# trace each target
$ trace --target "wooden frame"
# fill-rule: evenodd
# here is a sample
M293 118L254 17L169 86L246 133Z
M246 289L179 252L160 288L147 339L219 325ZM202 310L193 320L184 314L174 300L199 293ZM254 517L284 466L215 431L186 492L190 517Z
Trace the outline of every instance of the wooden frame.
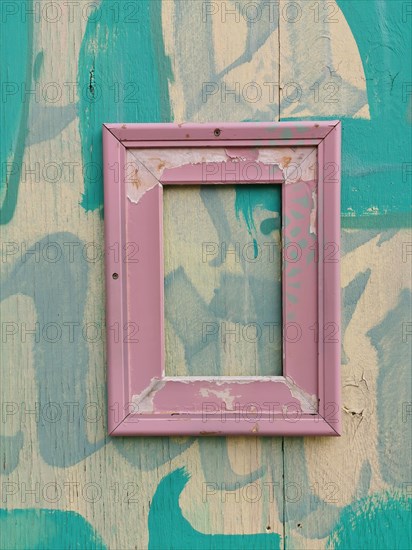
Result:
M272 435L340 435L340 271L338 254L340 234L340 150L341 130L339 121L312 122L211 124L104 124L103 134L107 312L108 426L110 435L227 435L231 434ZM284 341L283 376L251 377L166 377L164 373L164 293L162 192L164 184L223 184L245 182L283 185L283 211L286 217L303 193L308 198L294 222L303 230L316 236L311 249L284 256L282 296ZM317 176L313 181L298 180L290 184L284 165L271 161L271 152L286 146L310 146L316 148ZM284 250L294 250L292 226L284 224L282 234ZM147 164L148 152L155 150L166 158L155 167ZM237 158L216 153L229 147L242 152ZM134 166L127 162L127 151L134 149ZM202 160L194 160L200 151Z

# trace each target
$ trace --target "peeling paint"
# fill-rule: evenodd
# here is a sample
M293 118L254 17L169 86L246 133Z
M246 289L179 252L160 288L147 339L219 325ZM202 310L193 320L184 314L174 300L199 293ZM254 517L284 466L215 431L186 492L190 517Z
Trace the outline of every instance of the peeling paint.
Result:
M249 148L235 147L226 147L225 150L227 156L233 160L240 160L244 161L248 160L253 161L258 160L259 152L258 148L254 148L250 147Z
M133 395L132 400L133 405L136 405L138 408L137 412L140 414L145 413L153 413L154 409L153 401L156 394L160 390L165 386L165 382L157 378L152 378L150 383L148 387L143 390L140 394Z
M160 183L165 171L183 167L189 165L200 165L206 163L218 163L254 161L260 164L270 167L272 171L275 166L282 172L285 183L290 184L302 181L313 181L316 177L316 162L313 162L313 154L316 160L316 147L300 147L292 148L280 146L258 148L250 147L209 148L204 147L192 148L179 147L175 148L149 149L128 149L128 157L131 163L138 163L139 174L137 186L135 176L127 182L127 197L136 204L147 191Z
M292 396L296 399L301 403L302 412L306 412L313 413L317 412L318 408L318 403L316 394L309 394L303 391L295 382L290 376L285 376L285 383L290 391Z
M219 391L208 388L202 388L200 391L201 396L206 398L212 395L222 400L225 404L228 410L233 410L234 401L236 396L231 395L231 390L228 388L223 391Z
M154 175L138 158L134 156L132 163L128 162L126 168L126 176L125 174L127 188L126 193L129 200L134 203L138 203L145 193L156 186L161 185L158 179ZM132 171L130 173L130 166Z
M311 235L312 234L316 235L316 228L317 208L317 193L315 189L313 192L312 190L312 208L310 214L310 227L309 231Z

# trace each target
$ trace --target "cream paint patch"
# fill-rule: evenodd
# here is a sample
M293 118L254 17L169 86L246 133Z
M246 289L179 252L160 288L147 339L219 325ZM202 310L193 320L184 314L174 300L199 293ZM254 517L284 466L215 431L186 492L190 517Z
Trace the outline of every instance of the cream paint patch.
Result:
M208 388L202 388L199 393L203 398L207 398L213 396L221 400L226 406L227 410L233 410L234 402L236 396L232 395L230 389L228 388L224 390L218 391L220 390L215 390Z
M260 47L246 55L246 60L228 71L220 77L211 77L210 82L214 84L208 88L202 83L201 102L197 105L196 118L200 121L221 120L233 121L254 119L256 112L266 112L270 120L277 120L279 109L279 87L278 83L279 61L278 30L273 30L269 36ZM228 18L225 24L218 23L220 27L225 26L226 40L233 40L240 24L234 23ZM232 65L228 64L221 70L226 70Z
M369 281L344 334L344 347L349 360L348 364L342 366L342 389L343 425L342 436L333 440L324 440L322 447L323 460L319 462L319 445L317 439L305 438L305 453L311 485L324 478L325 464L328 465L328 482L335 483L339 490L337 497L341 506L351 503L356 497L356 489L364 462L368 460L372 469L370 493L390 488L381 478L378 456L378 439L377 408L381 406L377 401L377 382L380 367L375 349L367 333L382 321L389 311L396 306L401 289L410 288L410 268L401 262L402 243L410 241L410 231L400 229L391 239L378 246L379 235L344 256L342 260L342 274L341 287L345 287L360 273L370 268L371 272ZM324 499L327 487L319 483L315 488ZM350 483L348 483L348 467L350 471ZM387 282L390 275L391 285ZM360 410L363 415L356 415ZM399 270L392 267L400 266Z
M317 195L316 191L312 191L312 207L310 215L310 228L309 230L311 234L315 234L316 236L316 229L317 209Z
M355 40L343 14L340 10L335 1L324 0L312 4L301 0L294 3L295 7L291 9L287 0L281 0L280 32L282 39L282 44L280 61L282 90L281 97L282 106L281 117L333 116L359 113L367 104L366 83L362 61ZM310 63L307 62L310 54ZM289 20L293 17L293 23Z
M212 22L213 43L219 43L219 48L214 51L214 60L216 72L219 73L223 71L238 60L244 52L247 40L248 26L248 19L242 16L240 8L240 1L232 2L225 0L219 0L212 2L203 2L203 20L207 19ZM236 29L236 32L228 32L228 26ZM249 0L246 1L250 4Z
M170 61L173 75L173 80L168 80L168 87L170 104L173 115L172 120L176 122L184 122L188 120L185 114L185 104L183 92L185 81L180 77L179 70L179 65L176 54L175 35L175 29L173 24L175 13L175 5L174 1L162 1L162 28L165 51Z
M166 53L170 56L174 78L173 83L168 83L174 121L189 120L199 122L210 120L238 121L254 117L257 110L269 112L269 120L278 120L278 109L279 40L276 25L261 45L254 47L255 40L247 39L248 19L256 17L251 12L245 17L239 12L240 2L219 1L213 2L191 2L191 9L185 12L184 18L176 17L178 1L163 2L163 31ZM211 46L207 58L203 58L189 66L185 59L193 49L193 35L198 35L207 43L210 37ZM182 102L187 89L196 92L191 94L190 100ZM208 4L214 13L205 13L205 8Z
M214 225L198 191L192 188L190 190L181 186L176 186L170 194L166 188L163 194L163 210L164 254L164 267L165 277L176 269L181 268L195 287L197 292L206 303L210 303L213 298L216 285L216 268L210 265L208 261L204 261L205 241L215 243L220 247L220 241L217 229ZM182 375L186 375L184 355L181 342L173 330L167 333L165 337L173 339L172 350L182 351L174 357L174 366L170 373ZM187 231L186 223L176 223L176 220L186 220L193 216L193 211L196 211L196 231ZM228 189L221 199L234 205L235 197L233 189ZM241 273L241 266L237 263L231 267L231 272ZM234 231L238 226L233 223ZM200 264L203 269L198 269Z
M244 376L245 372L245 365L248 365L248 374L259 376L259 370L258 341L254 342L249 341L244 338L225 338L224 344L221 346L219 355L222 372L223 375L238 377ZM238 323L231 322L228 319L225 323L225 329L230 334L235 334L240 327ZM244 314L246 319L247 313L244 307Z
M168 84L175 121L254 120L258 113L260 119L278 120L280 111L282 117L335 116L352 114L359 118L369 118L365 75L357 45L344 16L335 1L327 0L312 3L301 1L291 3L286 0L281 0L278 14L282 47L279 52L279 31L275 22L269 33L262 22L264 16L266 26L270 20L270 14L265 12L264 5L259 7L260 12L252 13L253 6L228 2L211 2L211 13L204 13L206 3L196 2L182 20L176 16L176 2L163 2L163 31L166 50L172 61L174 82ZM185 62L192 43L193 29L203 37L211 35L213 44L209 56L191 65ZM198 91L188 101L184 99L187 88ZM249 24L252 40L245 40ZM312 63L307 63L309 51Z

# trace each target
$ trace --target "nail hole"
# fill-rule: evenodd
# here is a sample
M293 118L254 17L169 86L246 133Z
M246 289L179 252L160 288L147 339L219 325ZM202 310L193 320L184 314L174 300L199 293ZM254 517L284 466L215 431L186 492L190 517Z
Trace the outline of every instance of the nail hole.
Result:
M270 531L271 529L270 525L269 527L268 525L266 528L267 531Z
M214 130L214 134L215 136L219 136L221 132L221 130L217 128L217 129Z
M119 277L118 273L113 273L112 278L116 280L116 279L120 278Z

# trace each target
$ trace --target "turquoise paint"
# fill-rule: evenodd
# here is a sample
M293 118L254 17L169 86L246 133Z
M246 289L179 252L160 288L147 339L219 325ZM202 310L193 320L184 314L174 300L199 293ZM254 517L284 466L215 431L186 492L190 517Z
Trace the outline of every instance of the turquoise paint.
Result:
M411 399L412 386L411 375L411 344L412 336L410 332L411 312L412 306L412 294L409 289L405 289L400 292L398 302L394 309L387 312L382 322L366 333L377 352L379 368L377 382L377 404L378 436L377 449L381 473L383 480L392 486L403 488L412 480L411 455L412 441L411 418L408 413Z
M26 146L28 146L50 140L54 138L62 132L77 116L76 107L74 103L62 106L44 105L34 102L31 107L29 121L30 132L26 141Z
M234 471L229 457L227 441L227 437L211 437L201 437L197 438L202 467L203 475L206 482L215 483L219 490L224 487L228 491L234 490L238 488L254 482L262 477L266 469L264 465L260 466L246 474L239 474Z
M411 97L404 86L412 81L412 52L410 46L412 39L412 29L409 16L405 16L405 1L394 0L389 3L375 0L370 2L354 2L350 0L337 0L355 38L363 64L365 75L371 120L357 119L347 116L341 117L343 130L342 149L342 199L341 203L342 227L371 228L411 227L412 223L410 186L412 175L405 172L409 165L412 146L411 120L408 116L411 106ZM321 119L324 117L300 117L308 120ZM369 211L376 208L376 213Z
M296 304L297 302L298 301L296 296L289 293L286 294L287 298L291 303Z
M236 192L235 201L235 213L238 220L242 216L245 222L250 235L253 237L255 248L255 259L257 256L257 241L256 228L253 216L254 210L258 207L277 213L280 219L281 213L281 185L274 185L269 187L265 186L243 185L238 185L234 187Z
M381 229L357 230L348 230L346 229L341 231L341 240L340 247L341 257L360 247L367 242L374 238L380 233Z
M0 224L8 224L12 218L16 207L26 138L28 133L28 123L30 96L25 96L25 101L22 100L22 87L25 82L28 90L32 88L33 24L32 17L27 17L24 22L21 13L25 10L30 11L32 7L32 0L25 0L12 2L12 8L17 10L15 15L3 16L2 32L0 34L0 50L2 54L2 62L0 66L0 79L2 83L1 126L0 152L2 161L2 170L0 184L0 196L2 203L0 214ZM9 163L9 168L4 164Z
M352 503L343 510L338 524L332 531L328 540L327 548L333 550L407 550L411 548L412 534L412 523L410 519L410 514L412 499L401 495L385 493L378 493Z
M19 461L20 453L23 447L24 438L22 430L12 436L0 435L0 473L4 475L10 474L17 466Z
M273 231L279 230L280 228L280 219L281 218L278 217L274 218L267 218L261 222L260 226L260 230L263 235L268 235Z
M38 415L36 419L38 443L41 456L47 464L58 467L68 467L78 463L103 446L105 441L88 440L89 424L106 417L106 402L97 403L91 410L85 408L88 403L87 382L89 362L88 343L83 330L88 320L84 318L84 308L87 300L89 264L82 254L84 243L74 234L62 232L50 234L27 249L35 252L26 256L19 251L16 255L16 261L8 276L4 276L0 288L0 301L17 294L31 297L36 311L38 329L36 334L27 334L27 341L33 340L33 361L38 393L32 396L32 402L24 402L15 414L24 426L25 420L23 409L34 410L37 402ZM7 469L17 465L20 448L20 438L9 452ZM8 336L8 340L22 338L21 325L17 325L17 334ZM48 253L52 259L56 250L62 254L58 262L47 261ZM104 313L102 304L100 329L104 331ZM96 333L89 332L86 336L93 339ZM35 329L35 325L27 324L27 330ZM65 323L74 323L71 330ZM4 319L3 322L12 322L16 320ZM53 408L49 408L48 403L54 403ZM92 322L99 324L99 317Z
M165 316L180 337L185 350L185 359L190 373L203 372L206 364L208 369L207 374L220 375L219 334L210 335L206 343L202 341L201 331L195 332L188 338L186 327L188 322L192 326L200 319L218 323L228 320L242 324L262 319L266 321L280 324L280 310L277 306L280 302L280 283L274 287L273 281L260 276L254 276L249 273L248 277L236 276L226 273L222 274L213 299L209 304L204 301L181 267L167 276L165 282ZM223 483L228 490L250 483L262 477L265 470L263 466L244 476L240 476L233 472L228 455L226 438L202 438L198 441L205 480ZM201 188L200 195L218 235L218 242L233 248L236 241L249 241L248 234L241 229L235 235L229 224L223 198L220 192L206 186ZM261 374L273 374L272 369L276 368L276 374L281 374L281 363L273 365L273 358L281 357L281 333L280 328L270 346L262 338L258 343L259 364L268 371ZM280 279L279 267L275 261L272 269L276 280ZM212 265L220 266L223 260L220 255L211 261ZM240 264L244 270L251 268L242 256ZM247 297L247 308L239 300L240 295ZM276 195L272 199L271 209L276 206ZM266 222L271 219L277 220L280 218L266 218ZM262 292L267 299L261 300ZM272 198L270 192L266 197ZM245 318L245 311L249 312Z
M77 108L74 100L66 105L59 105L43 104L36 101L31 103L28 126L30 129L26 142L26 147L35 144L50 140L54 138L62 132L77 116ZM39 79L44 63L44 51L42 50L36 56L33 66L33 78L36 83Z
M411 106L411 95L405 95L405 83L412 82L412 27L410 23L410 16L405 18L405 2L398 0L388 2L353 2L346 0L337 0L338 5L343 12L354 36L362 59L365 73L371 121L343 118L343 146L342 165L343 169L342 188L342 214L366 215L369 207L377 207L380 214L393 213L399 214L399 225L411 225L411 196L410 191L411 175L405 176L402 167L405 163L410 163L410 152L412 148L411 122L406 115ZM361 173L356 175L356 169L361 169ZM380 222L377 218L375 225L379 226Z
M412 52L409 46L412 40L412 28L409 15L405 14L405 2L401 0L392 0L389 9L382 1L356 2L349 0L337 0L356 41L364 67L371 120L357 119L352 117L363 105L363 94L359 95L358 101L353 104L353 112L341 118L343 126L342 161L342 223L343 227L373 228L410 227L412 223L410 186L412 176L408 170L412 145L411 118L409 114L411 107L411 96L406 87L412 80ZM253 211L247 206L241 211L249 228L253 219ZM297 82L304 82L304 76L297 65L294 77ZM320 116L304 117L300 115L283 120L303 119L312 120L325 118ZM325 60L325 65L333 67L331 51ZM251 27L248 31L259 37L259 29Z
M169 61L164 52L161 17L161 4L159 0L142 0L136 3L137 13L133 20L122 15L117 23L110 7L110 0L102 0L98 9L89 17L81 48L78 65L78 77L80 93L78 111L83 163L85 167L98 167L99 177L95 177L96 171L85 170L84 183L84 193L80 204L89 212L103 206L102 166L102 124L106 122L165 122L171 120L168 89L168 82L172 77Z
M380 233L380 235L377 245L379 247L384 243L390 240L398 231L398 229L396 228L392 228L394 229L387 230Z
M312 539L322 539L328 536L338 523L342 509L339 505L340 495L339 485L331 483L328 488L330 492L324 501L314 492L313 483L309 475L304 446L304 438L284 438L284 466L275 463L271 458L270 447L266 445L263 448L264 452L262 458L269 466L271 473L271 479L285 489L284 497L284 515L280 519L287 523L290 530L295 531L301 536ZM366 496L370 487L371 471L370 464L366 460L362 465L355 493L356 497L362 498ZM286 548L290 547L286 540Z
M39 80L40 74L43 66L44 60L44 52L42 49L36 56L33 66L33 77L36 82Z
M343 306L341 327L342 339L342 356L341 363L345 366L348 362L348 358L344 346L345 333L353 314L370 278L371 270L368 269L361 273L358 273L342 291L342 302Z
M218 324L223 320L241 324L247 324L260 319L279 325L279 310L276 306L280 303L280 283L268 278L258 277L251 275L245 277L228 273L221 273L219 285L215 290L214 296L209 304L204 301L188 277L183 268L180 267L165 278L165 317L172 325L176 333L181 340L185 350L185 360L189 375L198 375L205 372L205 365L207 365L207 376L221 376L220 350L221 342L221 334L217 330L204 339L200 323L207 322ZM275 347L280 343L276 341L270 342L262 338L258 342L260 355L259 365L264 369L273 369L273 360L278 356ZM199 330L188 334L186 328L188 326L198 326ZM240 301L238 296L244 296L244 300ZM265 300L260 299L263 293Z
M64 549L77 550L103 550L107 548L101 538L81 515L76 512L44 509L18 509L8 510L0 509L0 548L10 550L60 550Z
M166 300L165 314L181 338L187 338L187 323L192 324L198 319L217 323L228 320L242 324L253 323L260 319L279 327L279 335L275 339L281 340L280 333L281 320L280 273L280 251L278 262L276 256L270 261L265 244L274 241L266 239L255 228L254 235L262 253L261 260L254 262L250 262L243 251L243 243L250 244L250 232L241 224L229 224L228 213L233 207L232 201L227 200L227 190L221 191L205 186L199 191L202 201L217 232L219 248L222 242L232 251L237 243L241 250L239 264L246 276L232 276L222 270L219 283L212 301L208 304L201 298L193 284L182 270L177 270L166 278L165 284ZM219 334L214 334L216 342L212 342L212 334L207 342L202 342L201 329L187 341L183 341L188 368L192 375L204 372L203 360L208 366L208 375L221 375L220 367ZM266 225L271 218L278 225L281 213L281 191L279 186L256 186L244 185L245 191L240 195L244 200L243 204L259 204L262 209L274 214L263 220ZM268 343L267 338L259 338L258 343L258 356L261 375L282 374L280 345L278 341ZM220 266L225 260L224 254L219 254L211 261L211 265ZM240 211L236 205L236 193L234 208L236 216L240 216ZM239 300L239 295L246 297L242 306ZM271 262L268 276L267 263ZM203 353L212 354L206 357ZM184 302L180 296L185 296ZM256 227L252 218L251 223ZM193 318L188 319L189 313Z
M152 471L176 458L194 443L195 438L189 437L183 440L166 437L147 437L143 438L127 437L113 437L110 440L120 454L134 467L141 471Z
M291 212L292 216L296 219L301 219L303 218L303 214L301 214L301 213L297 211L292 209Z
M262 336L258 341L258 357L259 375L282 375L282 356L281 349L282 345L281 316L281 295L280 266L273 263L273 276L258 274L235 275L230 273L221 273L218 287L215 290L210 306L215 318L226 320L243 325L254 322L269 323L273 324L273 338L271 342L267 334L262 328ZM238 300L240 295L243 300Z
M308 208L309 206L309 201L307 196L305 195L303 196L295 199L292 201L298 204L301 204L304 208Z
M179 497L189 479L189 475L184 468L180 468L163 478L159 484L153 497L149 513L148 523L149 533L149 550L164 550L165 546L171 550L195 550L215 548L221 550L231 549L236 550L249 550L253 548L279 550L281 538L277 533L264 534L242 535L205 534L193 528L183 515L179 503Z

